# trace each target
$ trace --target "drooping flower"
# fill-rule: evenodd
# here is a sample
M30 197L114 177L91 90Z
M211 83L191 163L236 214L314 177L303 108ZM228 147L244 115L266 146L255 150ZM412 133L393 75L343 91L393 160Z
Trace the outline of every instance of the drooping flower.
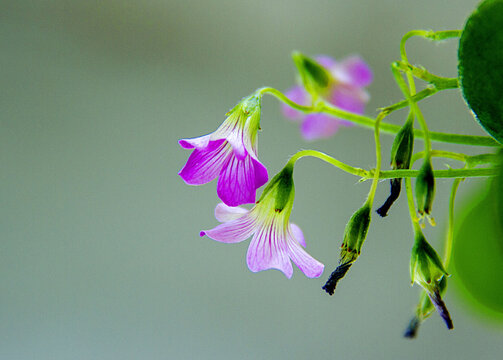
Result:
M370 85L373 79L373 75L372 71L366 62L360 56L351 56L346 58L339 62L328 56L323 55L315 57L316 63L326 69L331 78L325 91L316 95L322 97L329 103L343 110L357 114L363 114L367 102L369 101L370 97L365 88ZM351 122L342 119L338 119L323 113L318 113L304 114L292 108L285 104L282 105L283 114L288 118L300 122L300 128L302 136L307 140L314 140L322 138L327 138L336 133L340 126L352 126ZM311 105L312 101L312 95L306 90L304 86L298 85L289 89L285 94L290 100L302 105Z
M230 207L220 203L215 210L215 216L222 224L210 230L201 231L200 236L206 235L217 241L227 243L235 243L243 241L253 235L247 254L247 263L250 270L254 272L270 269L277 269L283 272L287 278L291 278L293 271L291 260L309 278L319 277L323 273L324 265L312 257L303 249L306 245L302 231L298 226L289 222L290 214L293 206L294 192L292 177L293 168L287 165L268 185L254 207L250 211L240 207Z
M179 174L188 185L201 185L209 182L218 177L217 192L219 197L226 205L233 206L255 202L256 190L267 182L268 176L266 167L257 158L257 132L259 128L260 116L260 98L257 94L244 99L229 112L226 119L215 132L200 137L188 139L180 139L179 144L186 149L194 149L184 167L180 170Z

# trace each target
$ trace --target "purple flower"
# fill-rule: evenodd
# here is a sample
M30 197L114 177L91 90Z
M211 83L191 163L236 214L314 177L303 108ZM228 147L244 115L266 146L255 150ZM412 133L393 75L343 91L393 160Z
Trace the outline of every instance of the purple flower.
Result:
M200 236L206 235L214 240L226 243L235 243L243 241L253 235L247 254L247 263L250 270L254 272L270 269L277 269L283 272L287 278L291 278L293 271L291 260L309 278L320 277L325 266L312 257L303 249L306 245L302 230L296 225L289 222L289 218L293 205L293 183L288 184L282 183L283 179L276 177L268 186L255 206L250 211L240 207L230 207L223 204L218 204L215 210L215 217L223 223L210 230L201 231Z
M188 185L199 185L207 183L218 177L217 192L219 197L226 205L233 206L248 203L254 203L256 190L267 182L268 178L267 169L257 158L257 134L260 118L260 99L254 95L243 100L227 114L227 118L215 132L200 137L189 139L180 139L179 144L186 149L194 149L184 167L180 170L179 174Z
M319 56L314 59L329 72L332 77L332 82L329 88L325 94L321 94L326 101L339 108L346 111L358 114L363 114L365 105L370 99L369 95L365 89L373 81L373 75L371 70L367 63L358 56L352 56L338 62L328 56ZM340 126L352 126L351 122L342 119L338 119L322 113L312 113L306 115L292 108L285 104L282 105L283 114L289 118L300 122L300 128L302 136L307 140L314 140L322 138L327 138L335 134ZM311 96L302 86L298 85L291 88L285 93L287 97L293 101L302 105L310 105L312 100Z

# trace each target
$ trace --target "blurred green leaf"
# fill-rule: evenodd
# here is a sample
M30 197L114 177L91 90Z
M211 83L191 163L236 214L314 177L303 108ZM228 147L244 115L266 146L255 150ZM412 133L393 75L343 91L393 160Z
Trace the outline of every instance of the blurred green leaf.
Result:
M498 318L503 321L503 229L499 207L500 199L503 195L500 190L503 184L501 175L491 183L483 190L473 194L471 200L464 209L462 217L458 220L454 235L453 254L453 280L461 285L462 291L476 308Z
M460 83L464 96L469 106L476 115L477 119L487 132L497 140L503 143L503 102L501 98L503 90L503 0L484 0L468 19L461 35L458 54L459 64L458 68Z

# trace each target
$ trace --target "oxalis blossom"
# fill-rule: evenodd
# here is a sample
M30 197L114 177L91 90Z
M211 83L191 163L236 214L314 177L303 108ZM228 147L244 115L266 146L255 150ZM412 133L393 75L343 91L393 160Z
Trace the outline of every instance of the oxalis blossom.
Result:
M366 62L360 56L351 56L346 58L339 62L328 56L323 55L315 57L316 63L324 68L331 78L327 89L321 94L317 94L334 106L343 110L357 114L364 114L365 106L370 97L365 88L370 85L373 79L373 75L372 71ZM282 105L283 114L289 119L300 122L300 130L303 137L307 140L313 140L330 137L336 133L340 126L352 126L351 122L333 117L323 113L315 113L305 114L294 109L285 104ZM297 85L286 91L285 94L289 99L299 104L309 106L312 102L312 96L307 92L303 86Z
M256 272L269 269L277 269L283 272L287 278L291 278L293 271L291 260L309 278L319 277L324 269L324 265L312 257L303 249L306 245L302 230L296 225L289 222L289 218L293 207L294 191L292 176L293 166L286 166L268 185L254 207L250 210L239 207L230 207L220 203L215 210L215 216L222 224L210 230L201 231L200 236L206 235L217 241L227 243L235 243L243 241L253 235L247 254L247 265L252 272Z
M256 190L267 182L268 178L267 168L257 159L257 132L259 128L260 116L260 96L253 95L244 99L227 113L227 118L215 132L196 138L178 140L179 144L185 149L194 149L184 166L179 173L182 179L189 185L201 185L209 182L218 177L217 192L218 196L226 205L233 206L255 202Z

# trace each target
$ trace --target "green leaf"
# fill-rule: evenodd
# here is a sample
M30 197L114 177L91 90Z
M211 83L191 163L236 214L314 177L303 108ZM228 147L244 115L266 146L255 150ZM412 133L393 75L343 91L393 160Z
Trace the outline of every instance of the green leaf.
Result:
M503 238L502 217L499 211L500 190L502 177L496 179L489 188L474 194L472 201L465 206L464 213L460 222L458 219L455 231L452 257L453 261L453 279L463 291L462 292L477 309L488 314L493 319L503 320Z
M466 102L475 114L477 119L486 131L499 142L503 144L503 0L484 0L468 19L461 35L458 53L458 70L460 83Z

